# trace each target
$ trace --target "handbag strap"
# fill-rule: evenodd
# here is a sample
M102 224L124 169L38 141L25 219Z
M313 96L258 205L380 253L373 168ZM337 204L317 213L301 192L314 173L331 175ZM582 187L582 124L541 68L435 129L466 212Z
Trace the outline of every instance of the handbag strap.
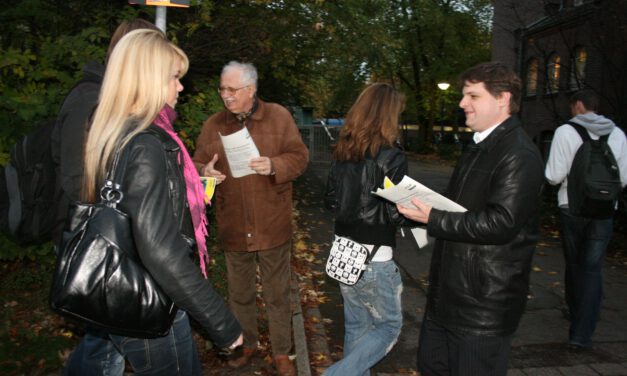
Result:
M370 263L372 259L380 248L380 245L376 245L372 248L374 249L370 252L368 252L368 255L364 263L366 265Z
M110 171L107 173L107 177L102 188L101 187L100 196L102 201L109 206L114 207L123 199L122 184L125 175L130 153L128 146L130 142L123 147L116 150Z

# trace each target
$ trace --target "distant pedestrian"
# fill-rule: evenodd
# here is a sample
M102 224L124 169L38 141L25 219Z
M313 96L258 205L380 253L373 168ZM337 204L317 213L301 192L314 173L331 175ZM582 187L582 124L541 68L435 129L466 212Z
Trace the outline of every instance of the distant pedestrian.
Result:
M553 185L560 184L558 195L558 203L560 210L561 231L565 263L565 295L568 311L566 316L570 319L569 345L574 348L590 348L592 344L592 336L599 318L603 293L602 266L606 250L613 233L613 217L597 219L583 216L572 211L572 202L569 209L568 178L575 155L584 141L573 125L567 123L557 128L552 143L545 173L548 182ZM570 121L583 127L591 139L597 140L603 136L608 136L607 143L617 163L622 187L627 186L627 143L625 135L612 121L596 113L599 101L597 95L589 89L574 93L570 99L570 109L573 117Z
M392 259L397 225L405 221L392 203L372 194L378 188L382 188L386 176L394 183L400 182L407 172L407 162L405 154L396 145L400 115L404 108L404 96L388 84L379 83L366 87L348 113L333 152L333 164L329 174L325 199L325 205L335 213L335 235L349 238L365 246L370 252L377 251L356 285L340 284L344 307L345 330L343 359L333 365L325 372L324 376L365 376L370 374L369 369L386 355L397 341L402 325L401 293L403 288L399 270Z
M436 238L431 262L426 309L420 333L418 353L418 368L422 376L444 375L461 376L467 375L506 376L512 336L516 330L526 305L532 258L539 235L539 212L541 187L543 182L543 161L537 148L522 128L517 115L521 93L521 82L515 73L501 63L491 62L480 64L465 71L461 76L463 95L460 105L466 115L466 125L474 131L474 141L466 147L456 166L448 186L446 196L466 208L467 212L450 212L436 209L416 199L412 201L415 207L411 208L398 207L400 212L409 218L426 224L428 234Z

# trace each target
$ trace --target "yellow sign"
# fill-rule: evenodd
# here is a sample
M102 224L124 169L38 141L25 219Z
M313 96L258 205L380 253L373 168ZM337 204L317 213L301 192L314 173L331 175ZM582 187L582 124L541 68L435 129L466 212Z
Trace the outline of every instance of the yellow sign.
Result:
M129 4L147 5L152 6L159 6L178 7L182 7L186 8L190 6L189 3L191 2L188 0L129 0Z
M386 176L384 179L384 189L390 188L394 186L394 183Z
M203 185L205 196L205 203L209 203L211 200L214 194L217 182L215 177L207 177L201 176L200 178Z

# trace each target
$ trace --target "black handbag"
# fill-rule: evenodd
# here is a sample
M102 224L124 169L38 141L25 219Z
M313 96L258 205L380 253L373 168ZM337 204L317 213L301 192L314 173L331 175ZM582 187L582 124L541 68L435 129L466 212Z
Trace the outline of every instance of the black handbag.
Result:
M115 207L124 199L121 186L128 161L128 148L116 153L111 171L100 193L101 199L99 203L92 204L76 202L70 208L60 247L52 284L50 303L53 310L67 317L76 319L112 334L142 338L151 338L167 335L178 310L170 298L165 294L141 263L133 239L130 218Z

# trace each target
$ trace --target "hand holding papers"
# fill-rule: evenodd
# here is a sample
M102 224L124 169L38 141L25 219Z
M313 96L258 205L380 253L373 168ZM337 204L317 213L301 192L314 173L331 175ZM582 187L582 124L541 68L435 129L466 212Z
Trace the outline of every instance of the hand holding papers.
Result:
M240 130L230 135L224 136L220 133L220 137L224 147L227 159L232 175L236 178L257 173L248 166L250 159L261 156L255 144L246 127L245 127Z
M432 207L437 209L456 212L463 212L467 210L464 207L430 189L418 182L405 175L399 184L390 186L391 182L387 177L384 183L384 189L379 188L373 193L388 200L407 208L416 208L411 199L415 198ZM428 243L426 230L422 228L413 228L412 231L419 246L422 247Z
M388 200L406 207L414 207L410 199L416 198L428 205L441 210L460 212L467 211L464 207L445 197L407 176L404 176L402 180L396 185L383 189L379 188L373 193Z

